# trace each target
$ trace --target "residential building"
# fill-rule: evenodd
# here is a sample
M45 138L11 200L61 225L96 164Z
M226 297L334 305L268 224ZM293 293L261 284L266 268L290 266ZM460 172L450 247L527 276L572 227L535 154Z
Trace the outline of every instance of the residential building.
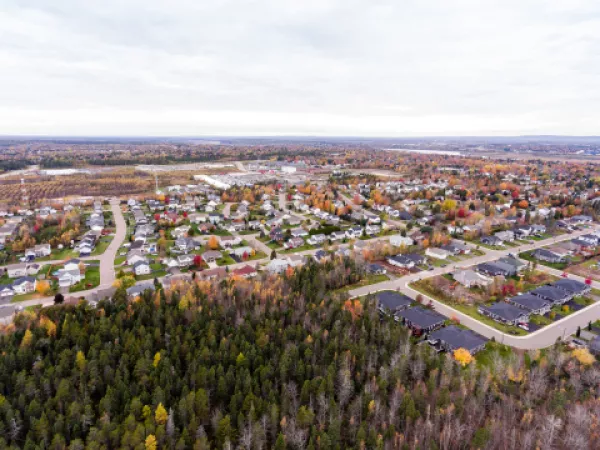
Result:
M414 334L419 335L430 332L443 326L446 319L446 317L432 310L421 307L415 307L396 312L394 315L413 331Z
M487 343L487 339L470 330L466 330L454 325L451 325L440 329L431 333L428 338L428 342L434 345L439 349L449 352L453 352L461 348L466 349L472 356L483 349Z
M528 322L529 314L521 308L506 302L497 302L488 306L484 305L480 305L478 308L478 312L483 315L487 316L498 322L510 325L516 325Z

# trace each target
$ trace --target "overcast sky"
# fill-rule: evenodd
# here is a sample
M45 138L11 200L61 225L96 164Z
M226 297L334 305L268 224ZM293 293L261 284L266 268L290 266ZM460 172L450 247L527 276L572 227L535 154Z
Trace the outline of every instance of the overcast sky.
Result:
M387 136L559 134L600 135L600 2L596 0L389 0L228 0L51 0L0 0L0 135L324 135Z

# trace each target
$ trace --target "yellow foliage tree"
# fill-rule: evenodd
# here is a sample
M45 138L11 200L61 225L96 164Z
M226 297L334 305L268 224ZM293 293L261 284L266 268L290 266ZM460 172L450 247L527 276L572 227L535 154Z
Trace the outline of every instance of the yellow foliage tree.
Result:
M573 350L572 355L574 358L578 360L580 364L585 365L592 365L595 361L595 357L585 348L579 348L581 349L577 349Z
M28 329L27 329L24 335L21 343L21 347L29 347L33 338L33 336L30 330Z
M157 448L157 442L155 436L151 434L150 436L149 434L145 441L145 449L148 450L156 450Z
M162 403L159 403L159 404L156 409L155 414L155 419L156 423L161 425L166 423L166 422L168 418L168 414Z
M470 353L469 351L464 348L460 348L456 350L455 350L453 354L455 360L464 367L472 362L474 358L473 357Z
M50 319L43 315L40 319L40 326L46 330L48 336L53 338L56 334L56 323L55 325Z
M208 241L208 245L210 249L215 250L219 248L219 242L216 236L211 236Z
M161 356L160 352L156 352L155 357L154 355L153 366L156 367L157 367L160 362L161 358Z
M85 356L81 350L77 352L76 357L76 363L80 371L83 371L85 368L86 364L86 360Z
M47 295L50 290L50 285L48 281L44 280L38 280L36 284L36 290L39 294L43 295Z

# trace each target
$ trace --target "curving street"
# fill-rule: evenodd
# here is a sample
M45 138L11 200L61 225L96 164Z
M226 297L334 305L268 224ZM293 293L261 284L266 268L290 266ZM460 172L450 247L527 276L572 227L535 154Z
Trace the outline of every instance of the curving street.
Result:
M590 228L578 232L559 236L554 238L537 241L533 244L528 244L503 250L493 250L479 247L486 254L460 263L450 264L443 268L439 267L431 271L420 272L404 276L400 278L351 290L349 294L354 297L363 296L383 290L396 290L414 299L420 294L427 302L432 301L435 310L448 317L454 317L459 319L461 324L466 326L488 338L495 338L495 340L519 349L537 349L549 347L555 343L558 338L563 338L576 332L578 327L585 327L589 322L600 319L600 302L595 303L562 319L525 336L517 336L506 334L454 308L410 287L410 283L423 279L450 273L459 268L465 268L492 261L512 253L518 253L544 247L554 243L572 239L577 236L590 233ZM539 264L537 269L558 276L562 276L562 272ZM600 289L600 283L593 281L592 287ZM583 281L581 277L569 274L570 278Z

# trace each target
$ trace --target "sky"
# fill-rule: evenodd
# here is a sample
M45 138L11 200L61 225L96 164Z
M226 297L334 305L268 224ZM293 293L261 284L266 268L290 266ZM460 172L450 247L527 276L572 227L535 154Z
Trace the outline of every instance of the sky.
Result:
M318 136L490 136L536 134L575 135L600 135L600 3L596 0L295 0L101 0L0 0L0 135L112 136L301 135Z

